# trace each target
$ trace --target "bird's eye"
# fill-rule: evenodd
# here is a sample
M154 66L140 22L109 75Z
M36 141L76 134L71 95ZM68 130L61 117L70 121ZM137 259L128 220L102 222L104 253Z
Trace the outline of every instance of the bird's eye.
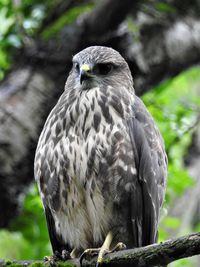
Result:
M100 63L95 65L93 70L94 74L107 75L113 68L114 67L113 64L109 63Z
M74 65L75 70L78 71L79 71L80 68L79 63L75 62Z

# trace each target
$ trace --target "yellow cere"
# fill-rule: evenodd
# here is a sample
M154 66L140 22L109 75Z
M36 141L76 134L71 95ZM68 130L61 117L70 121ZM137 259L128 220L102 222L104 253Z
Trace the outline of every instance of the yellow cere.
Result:
M79 68L82 70L87 72L88 71L91 69L89 65L88 64L84 64Z

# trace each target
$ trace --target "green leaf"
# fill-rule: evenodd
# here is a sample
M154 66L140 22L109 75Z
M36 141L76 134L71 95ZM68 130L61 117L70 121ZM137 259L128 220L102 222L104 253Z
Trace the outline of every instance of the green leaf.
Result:
M168 13L175 13L176 11L175 7L174 7L171 5L167 3L161 2L157 2L156 4L155 2L155 7L158 11Z
M38 259L42 258L46 255L51 255L51 248L44 213L43 209L37 188L35 184L31 186L29 191L24 200L23 210L21 214L15 221L10 228L10 231L20 231L24 238L29 241L32 245L31 250L28 252L31 254L30 259Z
M7 7L3 7L5 8L1 8L0 11L0 35L5 35L7 32L8 34L8 32L10 28L14 23L14 17L8 17L7 15L8 11Z
M171 229L177 229L180 225L181 223L180 218L178 218L169 216L165 218L164 223L165 226Z
M81 14L85 12L89 12L91 9L93 5L91 4L85 4L87 5L78 6L74 7L69 10L64 14L52 25L51 25L44 30L41 35L44 39L48 39L52 37L57 33L65 26L74 22L77 17Z
M0 258L4 258L15 259L19 260L22 259L29 259L31 256L30 252L31 250L31 244L23 237L22 233L18 232L10 232L6 230L0 230Z
M10 61L8 57L8 55L5 50L1 49L0 52L0 69L4 70L2 69L7 70L10 66Z
M192 267L196 266L192 260L191 261L191 257L190 259L184 258L186 259L182 259L174 262L167 266L170 267Z

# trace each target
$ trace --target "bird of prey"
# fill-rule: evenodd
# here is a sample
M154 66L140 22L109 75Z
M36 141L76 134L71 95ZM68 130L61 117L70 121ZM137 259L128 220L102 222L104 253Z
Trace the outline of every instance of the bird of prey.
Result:
M56 105L48 116L38 143L35 159L35 175L45 212L51 244L54 254L64 257L70 253L70 257L79 257L87 248L100 248L98 259L98 263L102 262L102 257L106 251L111 250L118 244L125 244L127 248L141 247L156 242L157 237L159 214L163 201L166 187L167 163L163 140L150 114L143 103L134 93L132 76L128 65L124 59L118 52L111 48L100 46L91 46L81 51L73 57L73 66L66 82L65 89Z

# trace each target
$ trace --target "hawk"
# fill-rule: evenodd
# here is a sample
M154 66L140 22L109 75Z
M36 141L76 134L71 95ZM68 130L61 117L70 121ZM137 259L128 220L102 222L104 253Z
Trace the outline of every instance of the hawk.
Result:
M118 244L125 244L127 248L141 247L156 242L157 237L159 214L165 194L167 170L167 160L161 135L150 114L141 100L134 93L132 76L127 63L119 53L111 48L100 46L91 46L81 51L73 57L73 66L66 82L65 89L63 93L47 119L39 139L35 159L35 175L45 212L53 253L62 256L69 252L71 257L78 257L88 248L97 248L102 246L99 253L98 262L102 262L102 257L108 249L112 249Z

